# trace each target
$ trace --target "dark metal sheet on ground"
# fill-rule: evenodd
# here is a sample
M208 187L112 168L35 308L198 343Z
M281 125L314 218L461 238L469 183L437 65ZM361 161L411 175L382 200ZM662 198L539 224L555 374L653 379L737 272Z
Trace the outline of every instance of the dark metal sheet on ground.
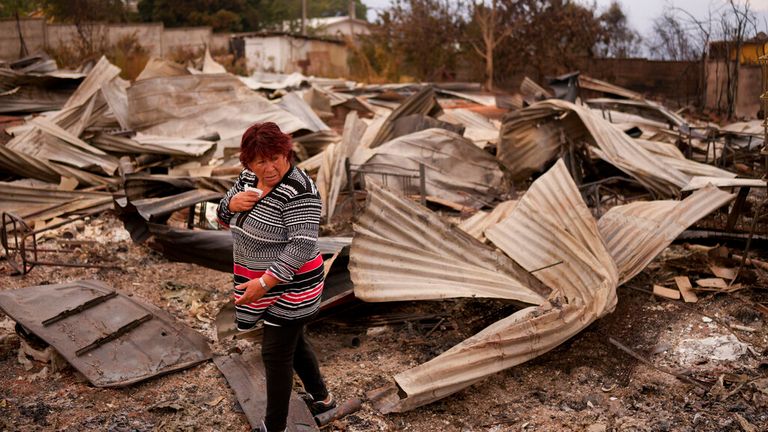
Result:
M236 396L249 422L253 428L259 427L264 416L266 408L266 380L262 361L259 351L251 351L243 355L235 354L214 357L214 362L225 377ZM294 391L291 396L288 419L287 432L297 432L320 431L306 405Z
M0 293L0 309L24 327L51 345L96 387L117 387L124 386L162 374L190 367L211 358L211 352L206 339L191 329L176 321L166 312L116 291L103 282L92 280L81 280L62 284L34 286Z

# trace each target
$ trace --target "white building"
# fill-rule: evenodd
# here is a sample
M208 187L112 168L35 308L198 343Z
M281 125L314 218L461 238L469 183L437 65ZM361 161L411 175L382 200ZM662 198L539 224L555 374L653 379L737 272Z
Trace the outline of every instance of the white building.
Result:
M335 39L295 35L277 32L257 33L240 36L233 39L237 55L243 55L246 60L247 67L256 72L268 72L286 74L297 72L307 75L330 77L348 76L349 70L347 63L348 51L345 42Z
M347 16L340 16L338 17L316 18L309 19L307 25L311 34L324 36L344 38L351 35L370 35L369 22Z

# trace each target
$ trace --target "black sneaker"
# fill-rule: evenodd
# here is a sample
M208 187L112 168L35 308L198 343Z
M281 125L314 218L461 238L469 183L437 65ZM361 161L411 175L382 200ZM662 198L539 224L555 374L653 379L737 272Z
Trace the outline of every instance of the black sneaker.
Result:
M337 404L333 395L329 393L325 401L315 401L311 395L307 394L303 396L304 401L306 402L312 415L315 416L330 410L336 408Z

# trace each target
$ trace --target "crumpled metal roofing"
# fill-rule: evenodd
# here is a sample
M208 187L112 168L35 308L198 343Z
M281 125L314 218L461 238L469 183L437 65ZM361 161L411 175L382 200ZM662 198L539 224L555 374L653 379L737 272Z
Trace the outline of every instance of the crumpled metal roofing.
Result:
M486 229L494 225L507 218L517 204L518 200L510 200L499 203L491 212L479 211L474 215L461 222L458 227L479 240L479 241L484 242L486 238L484 233Z
M529 175L532 168L537 166L541 168L546 161L553 159L569 139L575 143L585 139L592 143L590 150L600 158L612 164L637 180L647 188L661 196L677 196L680 189L687 184L691 176L651 153L636 143L620 129L589 109L569 102L558 100L546 100L519 111L513 112L505 117L502 127L498 155L499 160L517 177ZM681 162L690 169L697 163L692 161Z
M17 185L0 181L0 212L11 212L19 216L29 224L37 220L46 220L66 214L89 214L108 209L112 206L112 194L108 192L88 191L72 191L47 188Z
M116 159L78 139L86 127L99 122L103 115L110 110L109 101L115 99L102 97L101 88L117 78L120 71L103 56L68 100L62 109L49 119L37 118L32 123L32 127L10 141L4 146L10 150L28 155L40 160L61 162L79 168L88 168L96 165L106 174L111 175L117 167Z
M237 147L243 132L253 123L272 121L279 125L283 132L292 133L302 129L310 129L305 123L293 115L250 90L231 74L200 74L146 79L135 82L128 90L129 110L131 127L146 134L182 138L195 138L218 132L220 138L220 150L226 147Z
M728 178L702 176L692 177L690 182L682 189L683 192L701 189L711 184L712 185L719 188L748 187L765 188L767 185L765 180L761 179Z
M481 207L501 188L503 175L494 157L489 153L479 148L467 139L447 130L433 128L400 137L392 140L368 151L368 156L362 166L370 170L416 175L419 171L419 162L425 165L426 194L449 200L469 207ZM411 179L410 185L393 177L388 180L392 188L406 194L419 194L419 179ZM382 178L372 174L365 178Z
M90 140L93 146L105 151L124 154L159 154L172 156L189 157L196 157L204 154L214 148L217 144L211 141L191 138L179 138L156 136L138 133L130 138L116 135L105 134L101 133Z
M735 195L721 190L714 186L708 185L681 201L671 200L636 202L611 208L598 222L600 233L619 270L619 284L625 283L642 271L646 266L687 228L702 218L725 205L735 198Z
M377 133L370 143L369 147L374 148L388 141L393 138L394 122L398 119L413 114L432 115L436 115L440 113L441 109L436 99L434 89L430 86L423 86L420 90L409 97L396 108L392 112L386 119L378 130Z
M607 109L637 114L649 119L673 125L677 128L686 127L688 122L682 117L664 106L652 101L646 100L625 100L606 98L588 99L586 103L589 107Z
M441 218L427 209L400 197L373 182L367 184L369 196L366 208L355 224L349 267L355 287L355 296L365 301L376 302L399 300L427 300L462 297L479 297L508 299L530 304L541 304L549 290L534 277L521 269L519 265Z
M445 121L455 124L465 126L463 136L473 141L478 147L483 148L497 143L499 138L499 128L482 115L466 109L462 108L458 109L446 109L443 114L439 116L439 119Z
M353 111L346 116L342 140L339 144L333 144L324 151L325 156L321 164L316 183L323 203L323 215L330 221L334 213L340 191L346 183L345 161L354 153L366 129L366 124L358 118L357 112Z
M0 145L0 171L14 174L23 177L36 179L51 183L59 183L62 177L68 177L76 179L79 183L91 186L116 183L117 180L104 177L58 163L52 162L11 149L6 146Z
M283 96L277 105L296 116L298 118L306 125L308 129L314 132L330 129L313 110L309 104L296 92L292 92Z
M382 412L401 412L432 402L464 388L491 374L527 361L555 347L585 328L596 319L613 310L616 302L615 290L618 278L616 268L601 239L591 212L584 203L563 162L559 162L535 182L519 202L509 218L487 231L485 235L528 271L539 269L535 277L554 290L547 301L540 306L525 308L492 325L428 362L394 376L397 387L392 386L377 405ZM398 396L398 390L405 393L405 397Z
M543 304L523 309L492 325L428 362L396 375L394 384L369 393L376 407L383 412L401 412L432 402L464 388L491 374L527 361L557 346L612 310L616 303L616 287L631 276L635 269L644 266L673 240L680 231L731 199L732 195L710 188L681 202L665 201L623 206L599 225L584 202L563 161L559 160L549 171L536 180L506 219L485 231L487 238L527 272L535 272L537 281L552 290ZM356 286L358 278L379 290L389 289L393 274L402 274L398 268L411 268L426 251L412 257L411 240L406 239L410 232L431 233L438 230L422 227L419 221L436 218L435 224L448 224L435 215L408 209L416 205L401 201L394 216L392 211L383 210L378 200L396 201L397 197L391 194L383 195L378 186L371 191L369 207L361 218L362 229L356 225L351 270ZM394 241L381 245L374 243L365 248L368 254L378 257L379 266L355 267L355 261L370 259L362 253L354 254L358 238L380 240L381 234L371 235L372 229L384 233ZM456 286L440 272L435 272L424 284ZM436 238L418 239L443 250L456 251L456 246L439 244L447 235ZM427 272L436 264L426 262L414 270ZM394 296L390 300L408 300L408 295ZM460 252L464 258L475 257L471 251ZM646 214L646 209L651 216L646 221L636 216ZM371 295L389 297L373 288Z
M82 80L84 76L60 77L48 74L42 74L23 73L7 68L0 68L0 114L9 113L28 113L61 109Z
M585 89L614 95L634 100L644 100L644 98L641 94L619 86L594 78L581 74L580 74L578 78L579 87Z

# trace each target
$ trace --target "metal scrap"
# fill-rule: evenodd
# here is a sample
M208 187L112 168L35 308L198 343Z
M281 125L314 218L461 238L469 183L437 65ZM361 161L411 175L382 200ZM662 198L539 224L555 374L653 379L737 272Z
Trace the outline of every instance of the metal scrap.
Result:
M172 318L164 311L114 290L102 282L93 280L85 280L53 285L44 285L0 292L0 309L25 328L50 344L96 387L121 387L174 371L187 368L211 358L211 352L205 338Z

